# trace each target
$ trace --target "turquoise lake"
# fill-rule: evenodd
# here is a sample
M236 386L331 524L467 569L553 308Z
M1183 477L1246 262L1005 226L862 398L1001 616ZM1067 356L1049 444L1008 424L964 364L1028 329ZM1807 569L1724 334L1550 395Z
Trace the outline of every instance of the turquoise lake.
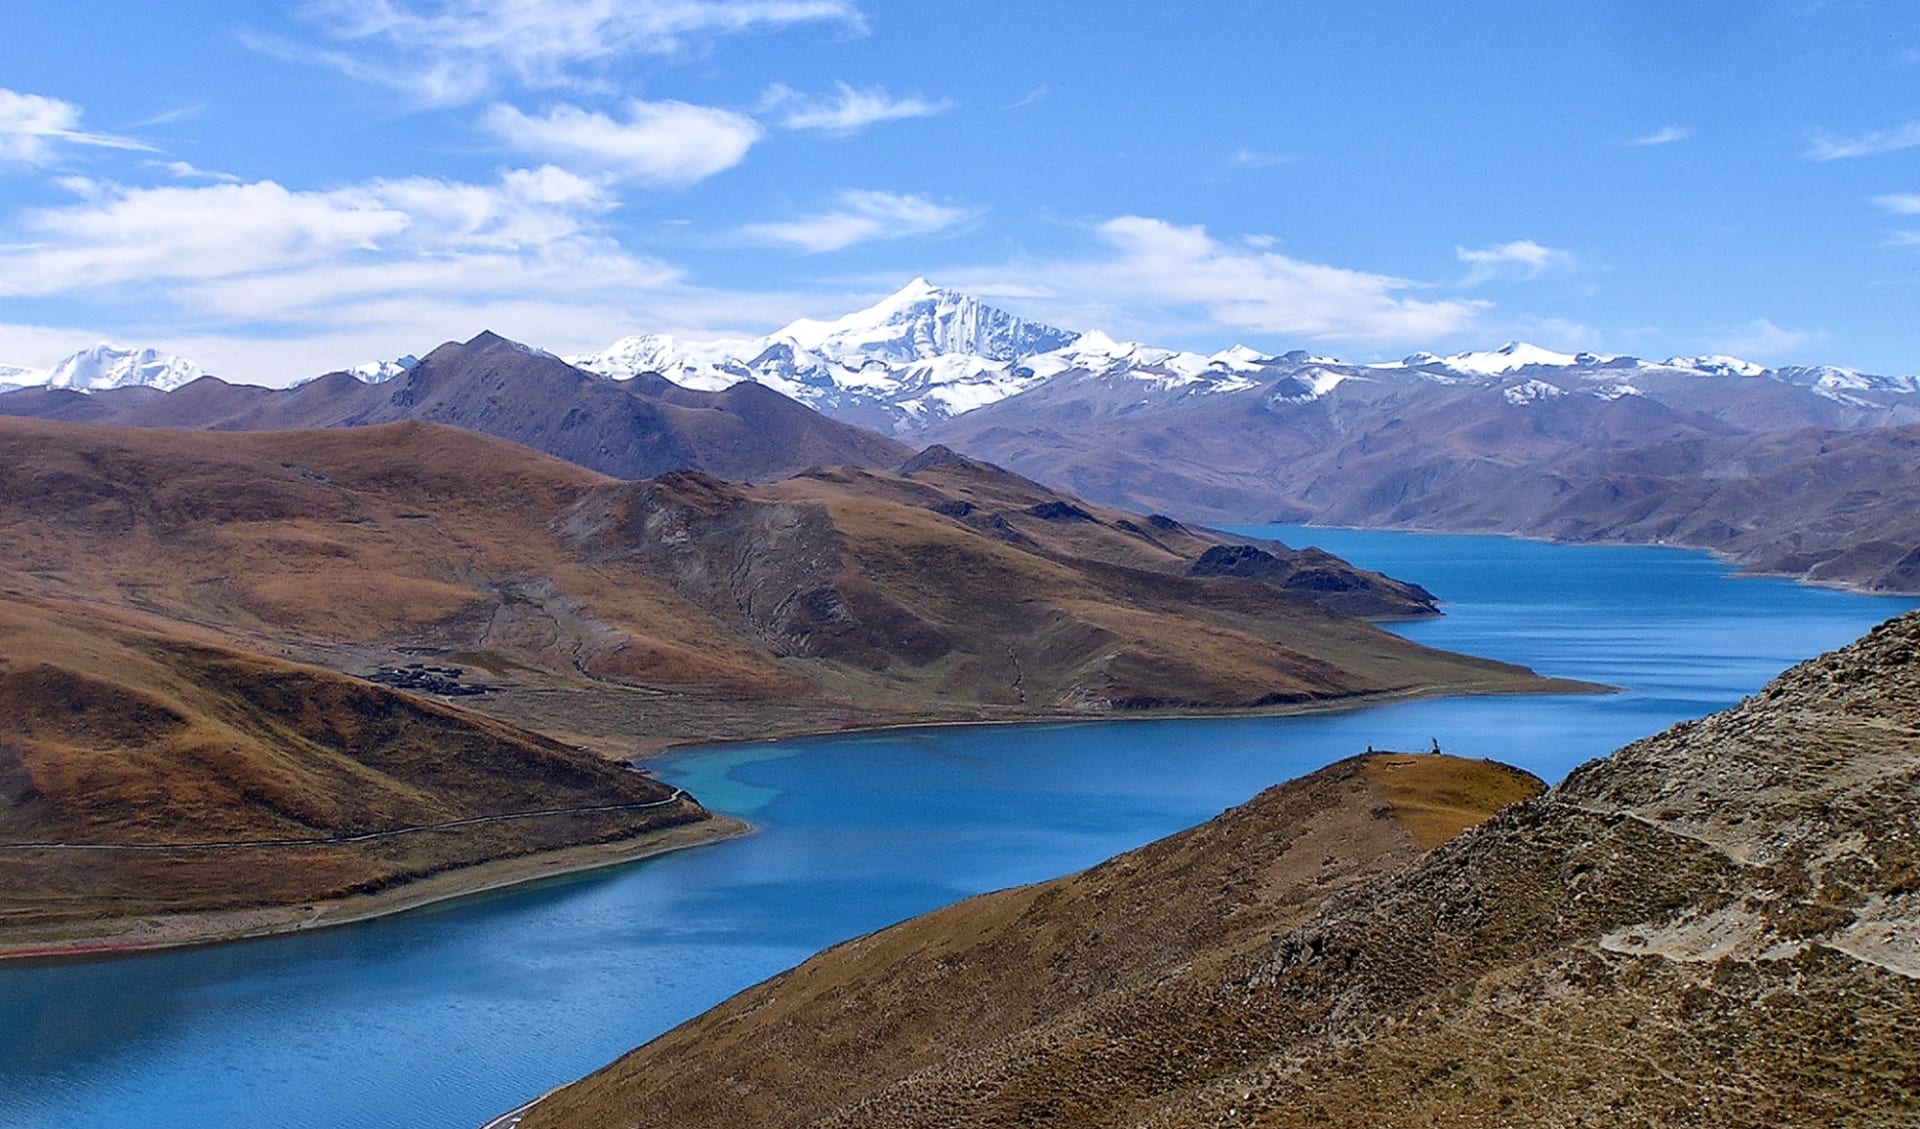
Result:
M1915 603L1736 576L1704 554L1654 548L1570 547L1487 537L1399 534L1262 526L1245 530L1326 549L1427 587L1447 601L1446 618L1394 626L1409 638L1624 688L1614 695L1434 700L1296 717L928 729L783 741L678 753L652 766L715 809L742 815L763 829L755 836L630 866L315 934L117 960L0 969L0 1124L12 1129L144 1126L468 1129L550 1087L584 1073L739 990L835 942L975 893L1066 873L1207 818L1269 786L1373 745L1497 757L1555 781L1576 764L1678 721L1728 706L1790 664L1847 641Z

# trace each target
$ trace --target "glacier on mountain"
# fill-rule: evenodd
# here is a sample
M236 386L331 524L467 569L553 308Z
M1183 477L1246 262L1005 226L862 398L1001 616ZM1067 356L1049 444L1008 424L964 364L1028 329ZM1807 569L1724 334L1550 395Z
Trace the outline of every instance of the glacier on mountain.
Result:
M129 387L149 387L169 392L206 375L205 370L191 361L150 348L122 349L103 342L71 354L50 368L35 369L11 365L0 365L0 393L12 388L43 387L87 393Z
M650 372L690 388L714 391L750 379L830 414L884 430L909 432L999 401L1069 372L1138 382L1159 390L1238 392L1261 386L1249 376L1278 362L1242 344L1208 355L1117 340L1101 332L1078 333L1017 317L965 294L917 278L901 290L864 309L832 320L800 319L765 337L693 341L657 333L625 337L601 352L566 358L577 367L619 380Z

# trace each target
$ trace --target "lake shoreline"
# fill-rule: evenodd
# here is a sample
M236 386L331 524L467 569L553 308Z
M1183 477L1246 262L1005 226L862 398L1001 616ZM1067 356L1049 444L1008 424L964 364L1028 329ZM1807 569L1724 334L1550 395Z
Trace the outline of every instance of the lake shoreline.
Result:
M756 745L776 741L931 730L1087 723L1098 725L1166 721L1307 716L1373 708L1405 702L1443 698L1501 697L1530 697L1564 695L1606 695L1626 692L1621 687L1569 678L1536 675L1530 680L1423 686L1299 702L1250 707L1194 707L1135 712L1028 714L1007 717L939 718L835 726L776 728L754 738L717 741L664 741L654 746L644 741L629 762L640 768L660 758L695 749L709 750Z
M1872 597L1920 598L1920 589L1878 589L1856 581L1812 577L1807 573L1765 568L1745 562L1730 551L1712 545L1660 540L1647 541L1621 537L1579 539L1495 529L1458 529L1389 525L1356 526L1285 522L1264 523L1233 520L1216 523L1211 527L1237 535L1251 536L1239 531L1269 524L1292 526L1299 529L1365 533L1379 532L1425 536L1495 537L1536 544L1594 548L1655 549L1704 554L1727 566L1733 579L1783 579L1808 587Z
M734 817L715 814L711 819L608 843L584 844L510 858L497 859L426 876L378 892L304 904L178 914L155 914L101 921L99 929L49 930L37 937L29 926L0 935L0 967L31 963L85 961L269 938L349 925L570 876L622 866L678 851L730 840L757 832L755 826Z

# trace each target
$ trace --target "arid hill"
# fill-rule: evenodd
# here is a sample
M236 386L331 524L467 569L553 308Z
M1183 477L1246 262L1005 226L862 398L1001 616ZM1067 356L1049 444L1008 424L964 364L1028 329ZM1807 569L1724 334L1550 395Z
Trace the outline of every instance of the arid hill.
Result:
M761 385L748 383L717 392L692 391L650 374L619 382L578 370L553 356L487 332L465 342L443 344L404 374L386 383L368 385L347 372L334 373L285 390L229 384L208 376L167 394L138 387L87 395L61 390L35 389L0 397L0 414L133 426L230 430L282 430L362 426L412 420L449 424L511 440L606 474L631 480L687 468L731 480L778 478L820 463L895 467L912 452L895 440L828 418Z
M744 487L685 471L638 483L616 481L521 447L453 428L416 424L278 433L155 431L0 419L0 574L25 591L143 611L218 632L236 646L358 674L409 680L408 664L461 667L466 704L614 754L659 742L903 720L1051 716L1122 709L1247 708L1387 692L1542 688L1525 670L1420 648L1333 609L1399 616L1431 612L1429 594L1325 556L1269 546L1263 577L1186 575L1220 540L1177 524L1093 508L988 466L934 451L893 473L824 468L775 485Z
M1449 840L1446 835L1530 790L1492 767L1417 756L1349 761L1271 792L1203 826L1063 880L981 897L840 946L730 1001L535 1106L523 1126L1178 1126L1435 1125L1888 1126L1909 1124L1920 1099L1920 854L1920 612L1887 623L1856 644L1796 667L1738 707L1633 744Z
M602 843L611 855L640 853L675 828L683 837L720 829L697 803L638 772L499 721L363 681L232 649L209 631L0 588L0 953L104 936L126 946L270 930L321 917L315 905L379 893L428 877L492 862L491 881L507 876L500 861ZM183 915L164 928L148 920L157 915ZM285 918L270 911L304 905L307 910Z

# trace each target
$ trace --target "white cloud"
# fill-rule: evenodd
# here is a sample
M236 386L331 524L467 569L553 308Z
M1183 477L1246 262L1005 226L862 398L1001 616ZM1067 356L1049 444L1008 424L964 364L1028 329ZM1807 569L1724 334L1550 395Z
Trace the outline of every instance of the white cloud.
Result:
M875 123L936 115L952 108L951 99L929 100L916 95L896 98L880 87L856 88L844 82L835 82L835 91L831 96L820 98L804 95L782 84L771 86L762 98L762 112L779 110L779 125L789 130L811 130L838 136L847 136Z
M401 321L417 336L439 337L494 308L547 309L566 322L569 309L619 307L680 279L673 267L625 251L596 226L614 204L600 183L551 167L506 172L493 184L476 184L427 178L382 179L325 191L296 191L272 182L133 188L100 183L76 204L27 212L0 246L0 297L84 297L103 321L110 311L171 336L192 332L242 338L338 334ZM428 309L445 320L435 327L410 319Z
M673 101L649 102L629 101L623 120L570 105L553 106L543 116L529 116L511 105L495 104L483 115L482 126L514 147L546 158L581 162L634 183L652 186L686 186L738 164L762 134L755 121L728 110Z
M303 10L325 36L345 49L323 50L258 35L246 38L251 46L276 56L323 63L359 79L399 89L428 104L447 105L473 101L508 86L536 89L600 87L605 66L626 57L686 54L721 36L824 21L863 31L860 12L850 0L426 0L317 0Z
M1761 317L1738 327L1729 327L1716 332L1707 342L1710 352L1757 359L1766 359L1803 350L1823 340L1825 336L1823 332L1785 329Z
M0 88L0 161L44 165L53 162L59 143L116 149L153 152L153 147L137 140L79 129L81 112L77 106L61 100Z
M1299 260L1271 250L1217 241L1201 226L1181 226L1156 218L1122 215L1094 228L1104 252L1083 258L941 272L941 277L972 291L1016 285L1072 298L1066 303L1042 303L1059 324L1094 325L1128 333L1214 335L1224 331L1282 335L1343 342L1426 346L1471 327L1490 304L1471 300L1421 300L1406 295L1420 284L1396 277Z
M1873 203L1891 214L1905 216L1920 215L1920 194L1912 193L1882 195L1873 198Z
M935 234L978 220L984 210L941 204L920 195L867 190L848 190L837 195L835 208L791 220L753 224L740 228L737 234L750 241L783 244L809 254L840 250L864 242Z
M1668 125L1648 134L1631 139L1628 144L1636 146L1657 146L1669 144L1688 139L1692 136L1692 129L1676 125Z
M1523 239L1476 249L1456 247L1456 255L1460 261L1469 265L1469 272L1462 285L1477 285L1506 273L1518 272L1524 277L1535 277L1551 266L1567 263L1572 259L1566 252L1547 247L1532 240Z
M1803 155L1808 158L1821 161L1879 155L1920 146L1920 122L1911 122L1899 127L1871 132L1850 137L1816 135Z

